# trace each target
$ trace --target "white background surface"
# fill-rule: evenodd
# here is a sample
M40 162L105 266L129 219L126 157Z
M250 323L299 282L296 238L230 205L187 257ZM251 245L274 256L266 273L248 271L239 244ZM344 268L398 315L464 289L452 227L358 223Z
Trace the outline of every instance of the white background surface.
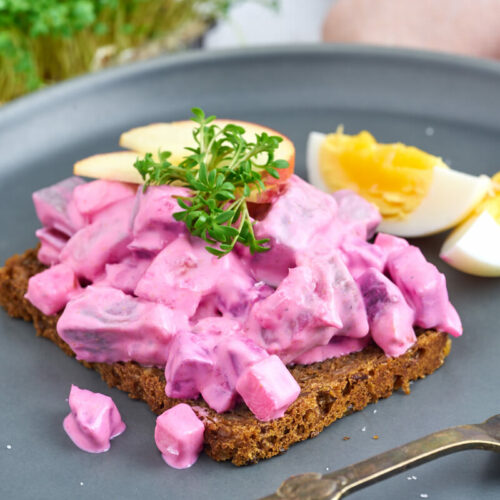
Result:
M258 4L250 2L234 7L230 12L228 20L222 21L212 30L207 34L204 44L205 48L221 48L306 42L319 42L321 38L321 30L323 21L334 0L280 0L279 10L276 11Z

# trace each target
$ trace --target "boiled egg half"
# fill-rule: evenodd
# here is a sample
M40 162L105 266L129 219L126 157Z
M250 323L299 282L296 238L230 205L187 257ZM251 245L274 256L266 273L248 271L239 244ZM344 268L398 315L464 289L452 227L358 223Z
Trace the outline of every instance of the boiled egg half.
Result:
M452 232L446 240L440 252L440 257L453 267L468 274L490 277L500 277L500 172L493 177L492 190L475 209L472 215Z
M344 189L352 189L379 208L383 219L379 227L380 231L406 237L420 237L440 232L455 226L467 217L478 203L483 199L491 185L491 179L486 175L476 176L450 169L440 158L403 143L379 144L369 132L363 131L356 135L346 135L340 127L334 134L310 132L307 148L307 165L309 181L318 188L328 192Z

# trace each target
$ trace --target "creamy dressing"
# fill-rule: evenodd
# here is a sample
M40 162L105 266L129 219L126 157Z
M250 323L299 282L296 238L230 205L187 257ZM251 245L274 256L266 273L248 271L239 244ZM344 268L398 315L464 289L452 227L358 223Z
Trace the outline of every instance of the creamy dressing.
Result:
M193 465L196 461L201 451L203 445L204 425L198 418L190 406L184 403L181 403L166 411L157 418L155 430L155 441L157 446L160 451L165 462L172 467L178 469L184 469Z
M402 239L380 234L370 243L381 217L376 208L356 194L345 190L328 196L294 175L283 192L254 226L257 238L270 238L271 250L253 256L242 246L219 260L205 250L205 242L190 235L172 216L179 208L174 197L189 195L185 188L166 186L132 189L131 185L102 180L85 184L75 177L33 194L36 210L43 227L38 233L41 241L40 258L52 267L31 278L27 298L48 315L64 310L57 324L58 333L81 359L108 363L133 360L143 365L165 368L166 394L174 398L194 399L201 395L210 407L219 412L231 409L241 399L261 421L280 417L301 392L285 364L316 362L358 351L373 341L389 356L400 356L416 341L414 326L440 329L455 335L461 335L460 319L448 299L444 276L415 248Z
M413 326L415 318L415 313L405 300L399 288L378 270L374 268L370 268L361 275L358 281L363 297L366 309L371 336L376 343L384 346L384 351L391 356L399 356L415 343L416 338Z
M406 300L415 312L415 324L424 328L435 328L445 331L454 336L459 336L463 333L460 319L456 311L449 301L445 276L437 270L435 266L427 262L419 248L412 246L408 246L392 254L387 263L388 273L400 289Z
M90 453L100 453L108 451L110 447L110 440L125 432L126 426L122 420L118 410L111 398L105 395L78 388L77 386L72 385L68 401L71 411L64 420L63 426L70 439L81 449Z

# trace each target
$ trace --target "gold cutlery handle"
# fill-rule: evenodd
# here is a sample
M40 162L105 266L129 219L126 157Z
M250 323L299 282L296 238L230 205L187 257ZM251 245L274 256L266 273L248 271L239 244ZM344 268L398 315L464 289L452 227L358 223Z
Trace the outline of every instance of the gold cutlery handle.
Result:
M500 451L500 415L496 415L483 424L454 427L434 433L329 474L309 473L293 476L284 481L275 493L261 500L337 500L350 493L410 468L448 454L467 449L480 449Z

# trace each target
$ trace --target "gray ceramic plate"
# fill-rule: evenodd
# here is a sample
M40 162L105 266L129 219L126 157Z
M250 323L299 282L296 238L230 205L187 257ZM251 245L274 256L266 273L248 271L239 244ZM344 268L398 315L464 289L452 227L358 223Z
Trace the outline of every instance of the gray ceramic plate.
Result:
M342 122L349 133L369 129L382 141L405 141L437 154L462 171L491 174L500 169L500 64L417 53L350 47L312 47L182 55L110 71L61 85L4 107L0 112L0 260L34 245L37 223L30 197L32 191L70 175L73 162L87 155L116 149L120 131L151 122L184 119L193 105L222 116L264 123L289 135L297 143L297 172L305 176L304 153L309 130L330 131ZM398 394L334 424L317 437L295 446L282 456L244 468L213 462L204 455L190 470L176 471L165 466L153 443L154 417L144 403L131 401L121 391L108 389L98 376L61 353L51 342L35 338L32 326L0 314L0 497L20 499L65 498L254 498L272 492L288 475L311 471L334 470L423 435L455 424L479 422L500 411L500 347L499 314L500 280L474 278L455 272L436 258L441 236L417 242L447 276L451 296L464 321L465 336L455 341L450 358L434 375L413 385L411 397ZM489 452L471 451L443 458L351 496L360 499L417 499L426 494L429 499L497 499L500 491L500 457ZM60 427L68 408L65 400L71 384L112 395L129 429L114 441L108 454L92 455L77 450Z

